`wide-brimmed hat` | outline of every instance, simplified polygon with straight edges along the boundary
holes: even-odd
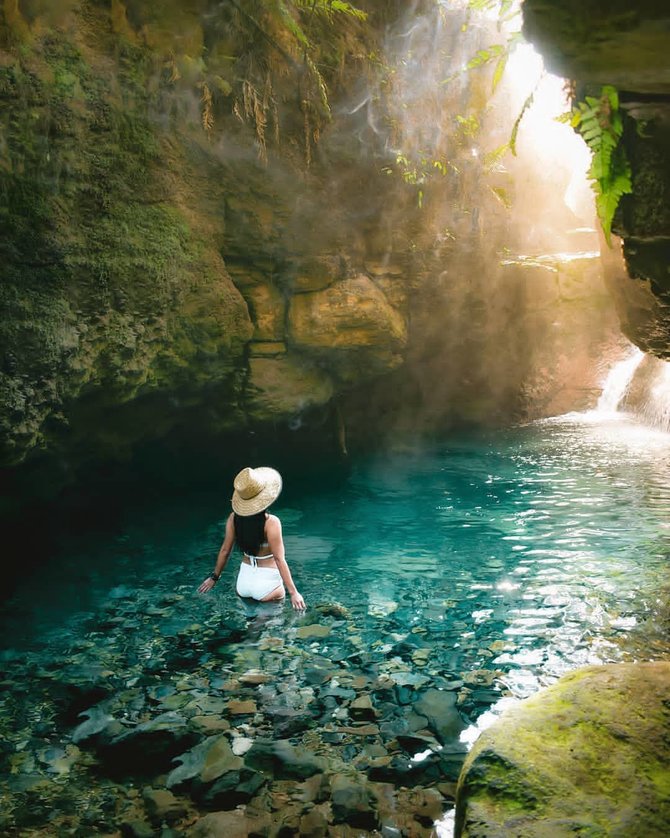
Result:
[[[280,473],[270,467],[261,467],[253,468],[247,467],[238,473],[234,480],[234,492],[232,498],[232,506],[235,513],[242,516],[250,516],[265,510],[279,495],[282,489],[282,479]]]

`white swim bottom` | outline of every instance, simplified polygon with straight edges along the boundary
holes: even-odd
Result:
[[[239,596],[252,598],[259,601],[263,599],[283,584],[279,570],[275,567],[264,567],[249,565],[242,561],[237,578],[236,589]]]

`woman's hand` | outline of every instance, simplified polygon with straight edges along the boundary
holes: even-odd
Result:
[[[303,611],[307,608],[304,600],[301,594],[297,590],[290,595],[292,606],[295,610]]]
[[[205,579],[198,589],[198,593],[205,593],[212,589],[216,583],[214,579],[210,576]]]

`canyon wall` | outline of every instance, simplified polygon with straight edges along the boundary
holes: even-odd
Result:
[[[57,464],[57,482],[72,483],[86,464],[132,458],[139,446],[166,437],[230,439],[268,428],[288,434],[311,425],[343,448],[347,432],[442,431],[456,423],[499,423],[593,404],[603,350],[617,342],[617,327],[593,256],[594,242],[575,244],[577,261],[517,259],[539,214],[532,195],[519,185],[540,175],[517,163],[491,165],[485,153],[510,137],[511,117],[491,106],[493,66],[448,77],[497,37],[493,23],[474,19],[466,9],[447,12],[432,4],[359,3],[355,12],[300,15],[285,3],[223,4],[200,0],[154,5],[146,1],[5,0],[0,17],[0,120],[2,259],[0,346],[0,462],[7,475],[47,460]],[[579,225],[567,210],[558,225]]]
[[[614,247],[623,251],[625,269],[617,253],[606,254],[608,285],[613,295],[625,334],[642,349],[661,358],[670,359],[670,55],[668,48],[670,33],[670,11],[666,3],[648,0],[632,5],[621,0],[606,4],[591,1],[557,4],[543,0],[524,0],[524,34],[541,52],[550,70],[574,81],[578,90],[597,95],[601,85],[611,85],[617,88],[624,117],[623,141],[632,170],[632,194],[623,197],[614,220],[613,230],[620,238]]]

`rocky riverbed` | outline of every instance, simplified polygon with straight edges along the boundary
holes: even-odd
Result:
[[[408,629],[397,603],[376,604],[360,615],[335,602],[316,604],[304,615],[293,615],[281,604],[213,614],[209,620],[172,629],[187,593],[163,594],[157,601],[120,588],[99,614],[89,616],[77,639],[64,631],[60,644],[52,641],[42,649],[2,653],[2,728],[4,773],[0,828],[6,835],[83,835],[120,833],[134,836],[167,835],[430,835],[434,825],[453,804],[455,786],[466,752],[459,733],[505,692],[494,668],[448,671],[420,625]],[[380,639],[371,641],[370,622]]]
[[[284,604],[246,604],[233,593],[234,567],[205,597],[195,593],[220,543],[220,493],[194,495],[136,511],[117,534],[97,532],[67,544],[36,573],[27,573],[0,615],[0,833],[14,836],[170,835],[340,835],[429,836],[449,816],[468,746],[500,711],[584,665],[667,659],[667,439],[645,434],[645,458],[638,454],[641,430],[567,421],[511,431],[492,448],[489,441],[423,455],[399,455],[358,467],[344,483],[314,492],[312,480],[280,509],[291,568],[309,607],[301,614]]]

